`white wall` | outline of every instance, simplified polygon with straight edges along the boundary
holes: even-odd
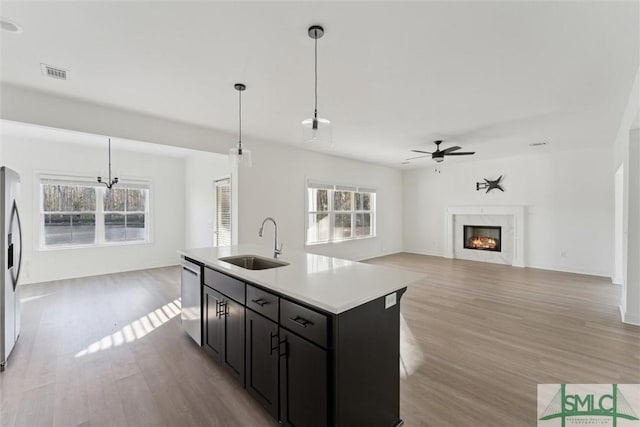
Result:
[[[403,216],[404,230],[404,246],[406,251],[442,256],[444,249],[445,208],[451,205],[525,205],[525,266],[606,276],[611,276],[613,242],[612,231],[613,217],[614,179],[608,167],[612,158],[611,148],[597,148],[481,161],[472,161],[460,163],[446,162],[441,165],[441,173],[436,173],[432,164],[427,168],[405,171]],[[501,175],[505,176],[501,183],[505,191],[493,190],[489,193],[477,191],[474,184],[484,178],[495,179]]]
[[[628,248],[627,252],[628,258],[627,268],[626,295],[625,301],[626,305],[624,320],[630,323],[640,325],[640,129],[635,129],[630,132],[629,143],[629,163],[630,167],[629,171],[628,224]]]
[[[284,250],[304,250],[314,253],[350,259],[364,259],[402,250],[402,175],[400,170],[365,163],[280,145],[248,141],[245,147],[253,149],[253,168],[239,170],[239,242],[273,244],[273,232],[270,225],[261,240],[258,236],[258,230],[264,218],[271,215],[278,223],[280,240],[284,245]],[[305,178],[340,184],[360,185],[375,188],[377,192],[377,237],[373,238],[305,247]]]
[[[0,166],[4,166],[4,142],[2,138],[0,138]],[[1,123],[1,120],[0,122]],[[0,125],[1,127],[1,124]]]
[[[41,251],[38,249],[39,205],[39,194],[36,174],[41,171],[82,174],[93,176],[106,169],[106,147],[100,147],[54,142],[45,140],[3,136],[5,164],[21,175],[21,196],[24,254],[23,274],[21,280],[23,284],[131,270],[176,264],[179,260],[176,250],[184,245],[184,206],[185,171],[183,158],[124,151],[114,149],[112,154],[114,167],[120,178],[146,178],[151,180],[150,204],[152,233],[152,242],[148,244]]]
[[[215,192],[214,181],[224,177],[230,176],[231,172],[227,156],[213,153],[194,152],[185,159],[185,190],[184,194],[185,206],[185,247],[190,248],[213,246],[213,237],[215,222]]]
[[[615,172],[615,185],[614,190],[615,192],[614,207],[614,261],[612,283],[619,285],[624,285],[624,263],[623,261],[624,255],[624,179],[625,173],[623,165],[620,165]],[[621,297],[625,298],[625,294]]]
[[[640,169],[640,162],[633,158],[635,148],[631,144],[637,143],[638,133],[632,129],[637,121],[640,114],[640,67],[639,67],[627,104],[620,123],[613,149],[613,160],[611,170],[612,176],[622,164],[624,170],[623,185],[623,255],[622,261],[624,274],[622,286],[622,296],[620,302],[620,310],[623,321],[640,325],[640,279],[633,268],[640,264],[640,260],[633,258],[633,245],[640,241],[640,229],[631,223],[638,220],[640,213],[632,207],[637,205],[640,198],[640,181],[638,173]]]

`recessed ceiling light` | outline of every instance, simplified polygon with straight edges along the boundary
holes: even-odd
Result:
[[[23,32],[22,28],[16,23],[7,18],[1,17],[0,20],[0,28],[4,31],[17,34]]]
[[[533,143],[530,143],[529,146],[533,147],[544,146],[542,145],[547,145],[547,142],[537,142]]]

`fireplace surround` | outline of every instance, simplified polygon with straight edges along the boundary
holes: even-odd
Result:
[[[525,234],[525,207],[516,205],[496,206],[450,206],[445,209],[445,240],[444,257],[449,258],[457,258],[511,265],[519,267],[525,267],[525,244],[524,240]],[[463,247],[463,224],[502,226],[501,235],[501,252],[482,250],[470,250]]]

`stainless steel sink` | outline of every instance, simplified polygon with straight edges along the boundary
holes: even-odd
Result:
[[[225,262],[250,270],[262,270],[275,268],[289,265],[289,263],[272,259],[261,257],[254,255],[237,255],[239,256],[234,256],[219,258],[219,260]]]

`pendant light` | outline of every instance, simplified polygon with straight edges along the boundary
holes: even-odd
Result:
[[[304,142],[317,146],[324,147],[332,146],[331,124],[329,120],[318,116],[317,102],[318,94],[318,80],[317,65],[318,61],[317,52],[317,45],[318,39],[324,35],[324,30],[322,26],[315,25],[308,28],[308,36],[314,40],[315,47],[314,52],[314,98],[315,100],[313,117],[302,121],[303,133]]]
[[[108,188],[106,189],[111,189],[114,185],[118,183],[118,178],[116,177],[115,176],[112,180],[111,161],[111,140],[109,137],[108,142],[108,176],[108,180],[109,181],[105,182],[102,181],[102,177],[98,176],[97,178],[97,182],[101,184],[103,184]]]
[[[238,91],[239,101],[239,137],[237,145],[229,150],[229,159],[232,167],[236,167],[251,168],[252,164],[251,155],[251,151],[242,147],[242,109],[241,96],[242,92],[246,90],[246,86],[241,83],[235,83],[234,88]]]

